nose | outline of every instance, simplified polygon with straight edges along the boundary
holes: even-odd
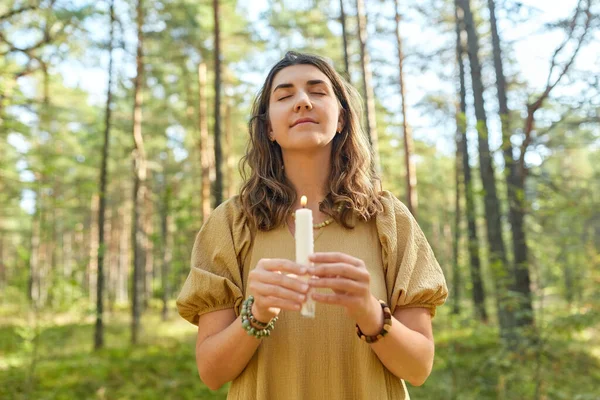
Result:
[[[312,110],[313,107],[309,97],[305,92],[299,92],[297,98],[297,99],[294,105],[294,111],[297,112],[301,111],[302,109],[311,110]]]

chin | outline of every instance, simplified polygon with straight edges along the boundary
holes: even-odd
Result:
[[[295,137],[289,139],[291,139],[286,147],[292,150],[303,150],[326,147],[332,143],[333,136],[330,137],[321,133],[309,134],[307,133],[302,135],[298,135]]]

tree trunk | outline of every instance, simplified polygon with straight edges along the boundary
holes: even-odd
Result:
[[[152,188],[146,190],[144,202],[143,223],[144,236],[145,240],[144,247],[145,261],[144,265],[143,294],[143,307],[142,311],[148,308],[150,299],[153,297],[153,291],[154,261],[154,244],[152,239],[154,230],[154,227],[152,223],[153,209],[153,204],[151,198]],[[151,178],[147,176],[147,182],[152,182]]]
[[[225,111],[224,115],[225,123],[225,138],[224,157],[226,161],[226,197],[231,198],[235,194],[234,169],[235,163],[233,153],[233,140],[232,123],[230,98],[226,98],[225,105]]]
[[[7,282],[7,276],[6,272],[7,268],[7,261],[8,257],[4,250],[5,249],[4,242],[5,238],[3,237],[5,236],[0,233],[0,289],[4,290],[6,286]]]
[[[99,227],[98,223],[99,203],[99,198],[98,194],[93,194],[91,199],[90,210],[90,226],[88,264],[87,276],[88,296],[91,304],[96,303],[98,274],[98,257],[97,259],[99,245],[98,241]]]
[[[221,129],[220,127],[221,111],[221,64],[220,41],[219,8],[219,0],[213,0],[214,34],[214,64],[215,68],[214,87],[215,94],[214,111],[214,134],[215,168],[214,205],[216,208],[223,200],[223,188],[222,165]]]
[[[118,283],[118,267],[120,254],[119,253],[119,245],[123,228],[123,222],[119,214],[119,206],[118,206],[123,199],[119,197],[111,211],[111,221],[110,239],[108,247],[110,256],[107,258],[109,266],[108,273],[106,279],[107,284],[106,297],[108,308],[112,313],[116,302]]]
[[[401,99],[403,124],[404,151],[406,174],[407,200],[407,206],[415,218],[417,217],[417,205],[418,207],[416,166],[413,159],[414,147],[412,133],[407,120],[406,103],[406,91],[403,68],[404,60],[402,41],[400,30],[400,21],[401,17],[399,11],[399,5],[398,0],[395,0],[396,37],[399,63],[399,79]]]
[[[39,271],[40,265],[39,254],[41,227],[42,207],[41,194],[41,190],[38,189],[36,196],[36,207],[32,222],[31,245],[29,265],[29,279],[28,286],[29,300],[34,307],[37,307],[39,299]]]
[[[456,48],[457,60],[459,75],[459,94],[460,102],[457,114],[457,133],[459,136],[457,143],[460,147],[465,198],[465,212],[467,220],[468,234],[468,248],[472,286],[472,298],[476,316],[479,321],[487,322],[488,318],[485,306],[485,293],[481,275],[479,243],[477,232],[476,217],[471,169],[469,162],[468,142],[467,138],[466,101],[466,91],[464,61],[464,56],[465,50],[463,46],[462,33],[464,26],[462,16],[459,16],[459,9],[458,0],[455,0],[455,8]]]
[[[346,21],[346,17],[344,7],[344,0],[340,0],[340,21],[342,29],[343,48],[344,56],[344,76],[348,82],[351,82],[349,63],[349,55],[347,35]]]
[[[165,321],[168,319],[168,300],[170,295],[169,276],[170,265],[172,258],[172,238],[170,226],[171,224],[170,207],[170,203],[172,195],[172,189],[165,175],[165,184],[163,198],[163,206],[161,209],[161,234],[163,254],[161,275],[162,289],[162,301],[163,305],[162,312],[162,320]]]
[[[120,232],[119,247],[119,254],[117,272],[116,296],[115,300],[117,304],[125,304],[129,301],[128,286],[128,281],[129,275],[131,238],[132,220],[131,212],[129,212],[126,200],[124,203],[119,209],[119,214],[122,225]]]
[[[110,1],[110,12],[109,57],[107,96],[105,111],[105,116],[104,139],[100,179],[99,203],[98,220],[99,231],[98,240],[99,245],[97,256],[98,269],[96,313],[96,319],[94,341],[94,346],[95,350],[101,349],[104,345],[103,316],[103,310],[104,268],[104,256],[105,252],[104,235],[104,227],[106,203],[106,191],[107,183],[110,134],[111,113],[112,91],[113,40],[114,34],[114,23],[115,19],[114,10],[114,0]]]
[[[364,0],[356,0],[358,31],[358,36],[360,44],[360,49],[364,96],[366,105],[365,109],[366,113],[366,119],[367,131],[372,148],[373,158],[373,164],[378,173],[381,169],[380,164],[378,142],[378,136],[376,120],[375,102],[369,53],[367,47],[367,22],[364,7]]]
[[[143,221],[140,215],[143,211],[146,194],[146,158],[142,133],[142,87],[144,66],[143,61],[143,0],[138,0],[136,8],[137,12],[137,34],[138,38],[136,59],[137,73],[134,82],[133,136],[135,148],[133,162],[134,172],[132,242],[134,247],[134,270],[132,282],[132,313],[131,340],[132,344],[137,344],[139,334],[142,302],[145,259],[145,248],[146,240]]]
[[[464,20],[467,37],[474,100],[475,112],[477,123],[480,173],[484,191],[487,235],[489,244],[490,264],[496,288],[496,297],[501,337],[506,340],[511,339],[514,326],[514,315],[509,303],[509,291],[511,287],[511,277],[506,267],[507,263],[504,242],[502,236],[501,218],[493,165],[488,140],[488,132],[483,93],[484,89],[481,77],[481,67],[478,56],[479,49],[478,38],[470,7],[470,0],[462,0]]]
[[[452,283],[452,313],[456,315],[460,313],[460,289],[462,284],[461,280],[461,276],[459,268],[459,252],[460,230],[461,213],[460,200],[461,191],[460,189],[461,164],[462,160],[461,155],[461,141],[462,133],[460,128],[457,123],[457,132],[455,140],[456,146],[455,159],[455,218],[454,225],[455,225],[452,249],[452,255],[453,259],[452,264],[453,269],[452,276],[453,276]],[[457,117],[460,118],[460,112],[459,110]]]
[[[211,210],[211,201],[210,197],[211,191],[211,168],[213,164],[214,154],[209,137],[208,130],[208,112],[206,92],[207,82],[207,71],[206,64],[201,63],[198,68],[199,90],[199,102],[198,121],[200,136],[198,143],[202,176],[201,202],[203,222],[205,222],[210,214]]]
[[[534,325],[534,320],[528,263],[528,250],[523,223],[522,199],[525,192],[518,189],[518,181],[516,165],[513,155],[513,147],[511,141],[510,112],[508,106],[506,91],[506,81],[503,69],[500,40],[495,13],[495,5],[494,0],[488,0],[492,38],[494,64],[502,133],[502,145],[505,163],[505,175],[507,190],[507,197],[509,205],[509,219],[511,226],[514,261],[513,271],[515,279],[513,289],[517,296],[518,305],[515,314],[517,327]]]

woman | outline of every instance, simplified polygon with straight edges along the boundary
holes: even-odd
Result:
[[[404,380],[420,386],[430,374],[434,353],[431,319],[448,294],[442,272],[425,237],[406,207],[387,191],[379,192],[367,141],[360,127],[356,91],[344,81],[323,58],[290,51],[270,72],[255,102],[249,127],[250,141],[244,161],[248,171],[240,195],[230,199],[215,209],[198,234],[193,250],[191,270],[177,302],[179,313],[198,327],[196,352],[198,371],[205,384],[214,390],[231,381],[228,399],[408,399]],[[314,217],[315,252],[308,267],[294,263],[294,210],[300,207],[300,195],[306,195]],[[317,302],[315,319],[301,317],[299,309],[309,295]],[[307,274],[312,277],[307,283],[295,277]]]

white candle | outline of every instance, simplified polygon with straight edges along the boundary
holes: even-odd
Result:
[[[296,257],[296,262],[303,265],[309,266],[309,262],[308,258],[310,254],[314,253],[313,228],[313,223],[312,210],[305,208],[307,201],[306,196],[302,196],[301,199],[302,208],[295,211],[295,235]],[[301,311],[301,315],[312,318],[315,318],[315,302],[310,297],[310,292],[306,301],[303,305]],[[304,275],[299,278],[305,281],[308,281],[310,275]]]

